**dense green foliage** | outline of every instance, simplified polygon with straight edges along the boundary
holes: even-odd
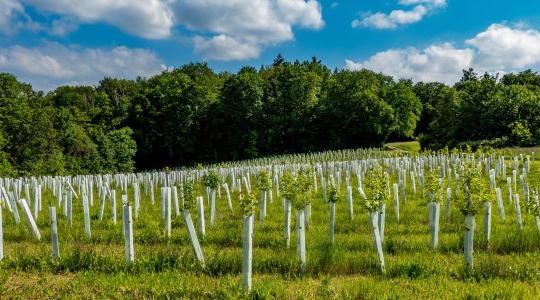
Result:
[[[264,66],[259,70],[249,67],[243,68],[235,74],[216,73],[205,64],[192,63],[147,79],[125,80],[106,78],[96,86],[60,87],[46,94],[34,92],[30,86],[19,82],[12,75],[2,74],[0,78],[0,175],[31,174],[62,174],[125,171],[191,164],[195,162],[211,162],[242,159],[267,155],[369,146],[382,146],[389,136],[412,137],[422,107],[414,93],[412,83],[406,81],[394,82],[391,77],[365,70],[357,72],[345,71],[332,72],[319,61],[291,62],[277,58],[272,65]]]
[[[235,74],[215,72],[203,63],[191,63],[146,79],[128,80],[105,78],[96,86],[60,87],[46,94],[34,91],[30,85],[19,82],[11,75],[0,72],[0,175],[96,173],[158,168],[208,162],[245,159],[278,154],[364,147],[379,147],[389,140],[404,140],[420,137],[422,148],[485,147],[540,144],[540,75],[529,70],[518,74],[507,74],[500,78],[487,75],[479,76],[471,70],[465,71],[462,79],[452,87],[439,83],[414,83],[370,71],[330,70],[318,60],[287,62],[279,55],[272,64],[259,69],[244,67]]]
[[[540,144],[540,92],[540,75],[529,70],[516,74],[506,74],[500,80],[496,77],[488,75],[479,76],[471,70],[465,71],[462,79],[451,88],[437,83],[417,83],[414,88],[416,94],[423,104],[423,112],[416,132],[423,135],[420,140],[423,148],[463,147],[469,145],[474,148],[481,147],[500,147],[513,145],[522,146],[528,146]]]
[[[443,202],[445,195],[445,188],[442,182],[444,180],[439,177],[440,170],[436,170],[428,173],[427,178],[425,196],[427,202],[444,203]]]
[[[110,79],[103,80],[99,88],[87,87],[61,87],[46,95],[33,91],[29,85],[20,83],[13,76],[0,73],[0,175],[21,175],[110,172],[119,171],[129,171],[134,169],[133,157],[136,151],[136,145],[132,137],[132,130],[123,123],[128,116],[129,98],[122,96],[110,99],[103,90],[119,81]]]
[[[368,211],[373,212],[380,210],[389,200],[390,196],[388,192],[389,190],[389,177],[388,173],[384,172],[382,168],[378,167],[374,167],[369,170],[366,174],[366,181],[365,186],[366,192],[366,196],[361,203]]]
[[[464,215],[476,215],[480,210],[486,197],[484,192],[482,188],[482,183],[479,175],[476,170],[472,167],[467,167],[462,174],[463,180],[464,190],[463,194],[459,200],[460,208],[460,212]]]

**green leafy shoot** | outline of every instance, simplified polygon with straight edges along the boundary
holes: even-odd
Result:
[[[530,201],[526,202],[526,207],[527,209],[533,216],[540,217],[540,206],[538,196],[539,198],[539,192],[537,188],[535,187],[536,188],[532,188],[532,198]]]
[[[388,193],[388,187],[389,177],[388,173],[384,172],[380,166],[376,166],[367,171],[365,177],[365,190],[366,198],[362,202],[362,206],[371,212],[377,211],[381,209],[382,205],[388,201],[390,197]]]
[[[425,197],[428,203],[429,202],[442,203],[444,200],[445,191],[444,190],[444,186],[441,181],[443,181],[437,175],[439,172],[435,170],[429,173],[427,177],[426,188],[426,192]]]
[[[339,201],[340,201],[341,197],[339,192],[337,188],[333,185],[331,185],[328,190],[327,195],[329,204],[330,203],[335,203]]]
[[[280,188],[284,197],[291,202],[296,209],[302,209],[309,205],[311,201],[312,195],[312,189],[311,191],[312,183],[312,173],[308,170],[301,170],[295,178],[289,171],[285,173],[282,178],[282,183]]]
[[[188,180],[183,183],[182,187],[183,191],[184,203],[183,209],[188,211],[195,206],[194,185],[192,180]]]
[[[271,182],[269,174],[267,170],[266,169],[262,169],[257,175],[257,180],[259,187],[261,191],[266,191],[270,189],[271,187]]]
[[[252,215],[255,209],[258,202],[256,196],[254,192],[249,193],[245,192],[247,193],[240,193],[239,196],[240,207],[243,215],[246,216]]]
[[[281,183],[279,188],[284,198],[292,202],[293,201],[295,196],[295,192],[293,187],[294,183],[294,178],[291,173],[287,171],[283,175],[281,179]]]
[[[214,171],[216,170],[210,170],[205,174],[203,175],[202,180],[204,186],[209,188],[213,190],[217,189],[219,185],[220,180],[218,174]]]
[[[463,171],[462,177],[463,181],[463,193],[458,197],[459,203],[459,208],[460,212],[464,215],[475,215],[479,212],[482,207],[484,203],[484,196],[482,183],[480,179],[479,175],[474,166],[470,167],[465,167]]]

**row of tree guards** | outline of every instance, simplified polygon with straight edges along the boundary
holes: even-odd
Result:
[[[473,270],[473,251],[476,215],[484,213],[484,233],[488,242],[491,236],[492,203],[497,204],[499,221],[506,221],[505,201],[512,205],[518,228],[523,230],[522,208],[535,217],[537,227],[540,232],[540,212],[537,189],[531,186],[528,176],[531,171],[534,153],[506,158],[498,153],[443,153],[399,156],[391,153],[372,150],[351,150],[290,156],[285,160],[279,157],[189,169],[123,174],[85,175],[60,177],[50,176],[0,179],[0,205],[12,215],[17,226],[21,223],[21,215],[34,238],[40,241],[41,235],[36,220],[42,217],[42,190],[49,191],[54,198],[50,199],[49,216],[53,257],[60,258],[57,208],[70,227],[72,225],[74,205],[82,205],[85,233],[88,239],[92,239],[90,209],[97,206],[100,222],[105,216],[106,210],[110,209],[111,222],[116,225],[116,194],[120,191],[122,203],[122,229],[125,246],[125,259],[128,264],[136,262],[133,224],[144,211],[140,211],[143,194],[153,206],[159,193],[163,228],[170,238],[173,217],[182,217],[196,258],[204,266],[204,253],[198,240],[206,236],[205,205],[209,206],[211,226],[216,222],[216,201],[226,201],[228,209],[233,211],[238,204],[242,214],[242,239],[243,243],[242,286],[250,291],[252,283],[253,238],[255,226],[254,215],[258,210],[258,223],[264,223],[267,216],[267,206],[279,198],[283,209],[284,244],[290,248],[292,211],[296,213],[296,248],[301,269],[305,272],[307,265],[306,232],[310,226],[312,201],[323,201],[329,204],[329,242],[333,244],[336,213],[336,204],[345,200],[350,220],[355,217],[355,205],[367,210],[376,255],[381,271],[385,273],[384,242],[386,204],[392,204],[396,223],[401,219],[400,209],[413,195],[426,202],[431,241],[431,248],[436,251],[439,240],[439,224],[443,205],[445,220],[450,217],[451,207],[455,205],[464,216],[464,260],[466,270]],[[3,258],[2,208],[0,210],[0,258]],[[191,213],[195,209],[198,223],[195,227]],[[507,194],[503,197],[502,186],[506,187]],[[237,205],[233,201],[233,195],[238,199]]]

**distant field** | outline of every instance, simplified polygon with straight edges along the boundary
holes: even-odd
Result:
[[[533,147],[509,147],[500,149],[507,153],[509,155],[523,154],[524,155],[532,155],[533,152],[534,154],[534,158],[535,160],[539,158],[540,156],[540,146],[535,146]]]
[[[385,149],[391,151],[406,151],[412,153],[417,153],[421,151],[420,145],[418,141],[408,141],[406,142],[393,142],[385,144]],[[498,149],[505,152],[511,155],[520,154],[531,155],[531,153],[535,153],[535,158],[540,157],[539,152],[540,154],[540,146],[535,146],[531,147],[509,147]]]
[[[419,142],[415,141],[409,141],[407,142],[394,142],[385,144],[385,148],[388,150],[394,150],[405,151],[413,153],[418,153],[420,150],[420,146]]]

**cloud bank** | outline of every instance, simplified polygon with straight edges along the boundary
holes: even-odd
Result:
[[[523,28],[519,26],[512,27],[501,24],[493,24],[484,31],[469,39],[465,40],[465,46],[460,48],[450,43],[433,44],[423,49],[418,49],[414,47],[393,49],[379,52],[364,60],[359,62],[348,59],[345,61],[347,69],[356,70],[365,68],[384,73],[399,78],[408,78],[418,81],[439,81],[449,84],[453,84],[461,78],[462,70],[473,66],[477,71],[490,73],[503,72],[509,72],[531,66],[540,63],[540,34],[537,30]]]

